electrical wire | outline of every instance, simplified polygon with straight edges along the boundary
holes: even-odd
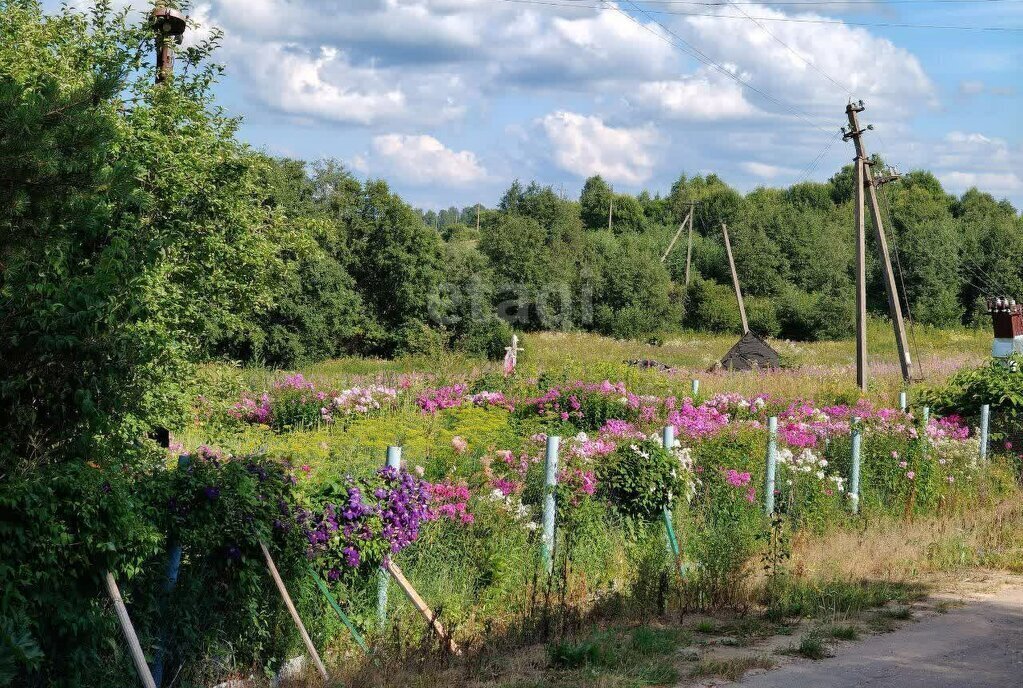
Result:
[[[836,132],[829,138],[825,145],[815,158],[805,167],[793,185],[799,184],[807,180],[810,176],[818,167],[839,137],[841,131],[836,128]]]
[[[845,6],[868,5],[912,4],[974,4],[997,3],[1016,3],[1023,2],[1023,0],[736,0],[734,4],[753,5],[809,6],[820,5],[840,5]],[[646,0],[648,4],[671,5],[720,6],[733,3],[726,0]]]
[[[749,15],[737,4],[728,0],[728,4],[738,11],[774,40],[782,46],[802,62],[852,97],[853,95],[852,91],[815,64],[805,58],[794,49],[764,26],[759,20]]]
[[[898,28],[992,32],[1023,32],[1023,27],[942,25],[932,24],[919,24],[895,22],[865,22],[831,19],[814,19],[787,17],[751,17],[713,13],[687,12],[649,9],[644,11],[648,16],[654,14],[662,15],[700,17],[736,20],[753,19],[764,22],[771,22],[853,26],[883,28]],[[569,0],[499,0],[503,2],[529,5],[598,10],[617,9],[613,6],[597,4],[583,4]],[[714,6],[728,6],[724,3],[715,3]],[[600,2],[603,0],[584,0],[588,2]]]
[[[614,4],[604,1],[604,6],[609,7],[653,35],[666,42],[677,47],[707,66],[711,67],[728,78],[767,100],[797,116],[811,126],[822,131],[829,131],[812,120],[812,115],[782,101],[770,94],[758,88],[720,64],[698,48],[684,39],[665,25],[649,15],[646,10],[630,0],[626,0],[629,5],[649,19],[666,33],[673,37],[677,43],[668,39]]]

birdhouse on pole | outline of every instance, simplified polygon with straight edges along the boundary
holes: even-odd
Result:
[[[1023,305],[1016,303],[1015,299],[1003,297],[987,298],[987,311],[991,315],[994,337],[992,348],[992,355],[996,358],[1006,358],[1014,354],[1018,355],[1023,354]]]
[[[157,5],[150,14],[150,22],[156,36],[156,64],[157,68],[156,83],[162,83],[173,71],[173,51],[170,43],[181,44],[187,24],[186,18],[180,11],[161,5]]]

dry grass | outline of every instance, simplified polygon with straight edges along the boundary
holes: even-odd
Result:
[[[972,509],[964,513],[909,522],[896,520],[865,522],[857,528],[837,530],[822,536],[800,533],[794,539],[790,569],[798,576],[813,579],[903,581],[919,579],[924,576],[946,579],[958,569],[978,565],[1002,568],[1015,572],[1023,571],[1023,500],[1018,490],[994,507]]]

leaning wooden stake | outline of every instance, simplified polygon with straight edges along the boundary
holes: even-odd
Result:
[[[147,688],[157,688],[152,676],[140,644],[114,578],[108,570],[105,574],[105,580],[108,593],[114,605],[121,629],[128,644],[134,665],[143,684]]]
[[[316,649],[311,640],[295,607],[264,542],[260,541],[260,547],[263,553],[269,571],[280,593],[293,620],[299,631],[307,650],[324,682],[328,681],[329,677]]]
[[[436,615],[419,595],[404,576],[400,568],[392,561],[388,560],[385,564],[385,568],[397,584],[417,609],[424,617],[437,634],[443,644],[452,654],[461,655],[461,650],[453,639],[446,631]]]

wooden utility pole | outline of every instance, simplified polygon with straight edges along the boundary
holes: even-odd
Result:
[[[608,218],[608,230],[610,231],[612,228],[613,204],[614,200],[614,194],[613,187],[610,187],[609,211]]]
[[[477,206],[477,213],[476,224],[477,236],[480,230],[480,204],[478,201]]]
[[[739,281],[736,270],[726,224],[722,222],[722,230],[727,257],[731,273],[733,284],[737,299],[741,321],[742,329],[744,336],[749,330],[748,323]]]
[[[883,276],[899,357],[903,378],[908,382],[911,378],[911,362],[902,310],[885,234],[880,208],[877,197],[877,186],[898,177],[890,176],[879,179],[875,179],[862,138],[866,130],[860,128],[857,115],[865,109],[860,100],[857,104],[849,103],[846,109],[850,130],[844,132],[843,140],[853,140],[856,151],[857,159],[863,167],[864,177],[858,210],[862,218],[863,210],[862,201],[864,192],[869,203],[871,215],[881,258]]]
[[[865,270],[866,252],[864,204],[865,168],[862,158],[856,157],[854,161],[855,204],[854,211],[856,230],[856,304],[857,310],[856,333],[857,338],[856,355],[857,385],[862,391],[866,391],[868,378],[867,345],[866,278]]]
[[[692,254],[693,236],[693,217],[695,214],[695,208],[697,204],[695,202],[690,204],[689,225],[685,271],[685,286],[688,287],[690,280],[690,270]]]

